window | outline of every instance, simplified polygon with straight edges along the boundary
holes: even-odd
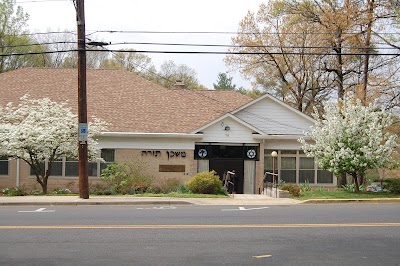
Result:
[[[88,176],[97,176],[97,164],[99,163],[95,162],[88,162]]]
[[[281,179],[287,183],[296,183],[296,157],[281,157],[281,170],[280,179]]]
[[[107,166],[114,162],[115,162],[115,149],[102,149],[101,152],[101,158],[106,162],[101,162],[100,165],[100,171],[104,170]]]
[[[326,170],[318,169],[317,183],[333,183],[333,173]]]
[[[297,151],[295,150],[281,150],[281,154],[297,154]]]
[[[56,160],[58,161],[53,161],[51,170],[51,174],[49,175],[54,176],[62,176],[62,172],[63,162],[62,160]]]
[[[273,171],[273,158],[270,154],[265,154],[264,159],[264,173],[267,172],[272,173]],[[266,174],[264,182],[273,182],[273,176],[270,174]],[[275,164],[275,173],[277,169]],[[275,160],[277,159],[276,157]],[[276,161],[275,162],[276,164]]]
[[[276,173],[279,173],[279,179],[287,183],[303,183],[307,181],[311,184],[334,184],[334,178],[333,173],[325,170],[319,169],[316,163],[314,158],[308,157],[305,155],[304,151],[300,150],[274,150],[278,152],[278,156],[275,167]],[[271,154],[273,150],[269,149],[264,149],[264,172],[273,172],[273,162]],[[266,181],[272,182],[272,175],[266,175]]]
[[[79,176],[79,162],[75,159],[71,158],[67,158],[66,162],[65,163],[65,176]],[[97,176],[97,162],[88,162],[88,176]]]
[[[101,158],[104,159],[105,162],[114,162],[115,160],[115,150],[113,149],[102,149],[101,152]]]
[[[43,162],[39,164],[40,169],[43,174],[45,173],[45,163],[43,160]],[[36,176],[36,175],[32,167],[30,169],[30,175],[32,176]]]
[[[306,182],[307,181],[310,183],[314,183],[315,177],[314,179],[315,173],[315,169],[314,171],[315,166],[314,162],[314,158],[304,157],[300,157],[299,160],[300,165],[299,166],[299,182],[302,183]]]
[[[66,158],[65,167],[65,176],[79,176],[78,167],[78,159],[76,158]]]
[[[4,156],[0,156],[0,175],[8,175],[9,173],[9,166],[8,157]]]

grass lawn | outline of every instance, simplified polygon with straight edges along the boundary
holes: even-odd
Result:
[[[397,194],[397,195],[385,192],[361,192],[357,193],[338,190],[340,191],[308,191],[302,192],[299,198],[297,198],[301,200],[316,199],[363,199],[384,198],[400,198],[400,195]]]

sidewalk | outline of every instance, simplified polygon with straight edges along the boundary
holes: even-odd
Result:
[[[364,203],[368,204],[375,203],[395,203],[400,204],[400,198],[387,198],[365,199],[312,199],[303,201],[287,198],[273,198],[265,195],[251,194],[237,194],[228,198],[183,198],[161,197],[146,197],[124,196],[92,196],[88,199],[82,199],[77,196],[22,196],[10,197],[4,196],[0,197],[0,206],[50,206],[61,205],[70,206],[105,205],[229,205],[238,206],[261,205],[265,206],[270,205],[283,205],[306,204],[329,204],[352,203]]]
[[[225,198],[183,198],[161,197],[145,197],[123,196],[90,196],[89,199],[82,199],[77,196],[26,196],[8,197],[6,196],[0,197],[0,206],[44,206],[67,205],[72,206],[95,205],[234,205],[238,206],[255,205],[288,205],[300,203],[300,201],[292,199],[286,198],[277,199],[262,195],[237,194],[233,197]]]

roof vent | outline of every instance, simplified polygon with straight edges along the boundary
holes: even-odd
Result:
[[[186,87],[183,81],[181,80],[176,80],[175,87],[177,89],[185,89]]]

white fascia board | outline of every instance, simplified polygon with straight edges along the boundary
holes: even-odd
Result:
[[[310,121],[314,124],[317,122],[311,117],[303,113],[287,104],[280,100],[267,93],[252,101],[242,106],[237,109],[232,111],[231,113],[234,114],[248,107],[249,106],[253,105],[253,104],[266,98],[268,98],[277,103],[294,112]]]
[[[264,134],[266,133],[262,131],[244,121],[233,115],[229,113],[226,114],[214,120],[200,128],[199,128],[192,132],[192,134],[196,134],[196,132],[200,132],[205,129],[219,122],[224,119],[229,118],[230,118],[250,129],[258,133],[259,134]]]
[[[255,139],[268,140],[280,140],[278,139],[287,140],[296,140],[302,138],[308,140],[310,140],[310,137],[307,137],[303,135],[253,135],[254,140]]]
[[[108,137],[127,137],[148,138],[172,138],[183,139],[181,138],[188,139],[202,139],[204,135],[200,134],[196,134],[176,133],[142,133],[122,132],[103,132],[99,135],[101,136]]]

